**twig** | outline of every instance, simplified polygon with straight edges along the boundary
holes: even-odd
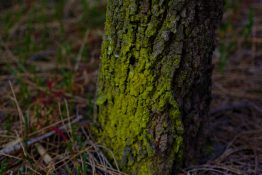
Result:
[[[231,168],[226,166],[214,165],[200,165],[202,166],[198,166],[191,168],[190,167],[187,171],[188,175],[191,175],[191,173],[199,171],[204,171],[215,172],[222,173],[222,174],[230,172],[238,175],[242,175],[242,171],[241,173],[238,169]]]
[[[2,149],[0,151],[0,156],[3,155],[8,155],[13,154],[18,151],[22,149],[21,143],[21,139],[18,140],[20,141],[13,141],[6,146]],[[53,135],[56,133],[55,131],[51,131],[43,135],[41,135],[37,137],[32,138],[27,141],[25,141],[25,145],[28,146],[32,145],[36,143]],[[78,116],[78,117],[74,119],[70,124],[79,122],[82,118],[82,116]],[[68,127],[69,124],[65,125],[62,126],[58,128],[61,130],[65,130],[68,129],[69,125]]]
[[[47,150],[39,143],[36,143],[35,146],[38,152],[41,156],[44,162],[48,165],[53,162],[53,161],[52,157],[48,154]]]

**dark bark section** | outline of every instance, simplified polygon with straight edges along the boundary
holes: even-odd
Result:
[[[201,157],[205,154],[207,133],[208,115],[209,107],[211,99],[211,85],[212,63],[212,55],[215,45],[215,32],[222,18],[223,6],[223,0],[203,0],[201,1],[192,1],[188,3],[187,11],[182,23],[188,23],[184,26],[192,26],[194,27],[189,27],[191,31],[186,31],[188,27],[184,29],[185,36],[183,44],[183,49],[181,62],[179,68],[175,71],[174,86],[174,93],[177,98],[183,117],[183,124],[185,129],[184,134],[184,163],[188,166],[195,163],[199,163],[203,157]]]
[[[109,0],[108,4],[105,35],[102,51],[101,66],[99,76],[99,87],[97,95],[98,114],[98,122],[101,126],[97,131],[98,139],[113,151],[122,168],[129,173],[141,174],[174,174],[174,167],[181,167],[183,162],[187,165],[197,162],[200,158],[205,139],[204,130],[207,117],[211,93],[211,59],[215,41],[215,30],[221,19],[222,14],[223,0],[120,0]]]

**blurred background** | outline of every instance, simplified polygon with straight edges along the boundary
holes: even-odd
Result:
[[[106,9],[106,0],[0,0],[0,151],[0,174],[93,174],[124,174],[117,170],[117,165],[111,165],[101,151],[105,149],[91,141],[89,133],[89,123],[85,120],[93,117],[93,111],[97,76]],[[225,0],[225,8],[223,21],[217,33],[217,47],[214,53],[213,62],[214,66],[212,92],[212,102],[210,112],[210,132],[212,136],[211,142],[215,145],[212,149],[212,156],[206,160],[205,164],[185,169],[180,173],[199,174],[247,174],[262,175],[262,169],[262,64],[262,0]]]

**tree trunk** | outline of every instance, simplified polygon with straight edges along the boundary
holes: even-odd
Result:
[[[99,141],[112,151],[122,170],[127,173],[140,175],[149,174],[175,174],[174,170],[184,164],[190,164],[199,160],[202,146],[205,138],[203,130],[207,117],[211,94],[211,73],[212,69],[211,60],[215,39],[215,30],[221,19],[223,4],[223,0],[109,0],[108,3],[105,27],[105,37],[103,43],[97,97],[98,118],[97,119],[99,126],[96,132]]]

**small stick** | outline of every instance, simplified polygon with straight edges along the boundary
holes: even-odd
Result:
[[[18,151],[22,149],[21,142],[21,138],[18,139],[7,144],[4,148],[0,150],[0,156],[2,156],[13,154]],[[53,135],[57,132],[54,131],[51,131],[47,133],[39,136],[38,137],[34,137],[25,142],[25,145],[28,146],[32,145],[36,143]],[[71,123],[71,124],[79,122],[82,118],[82,116],[78,116],[78,117],[74,119]],[[69,124],[65,125],[62,126],[58,128],[61,130],[65,130],[69,128]],[[1,160],[1,157],[0,158]]]

